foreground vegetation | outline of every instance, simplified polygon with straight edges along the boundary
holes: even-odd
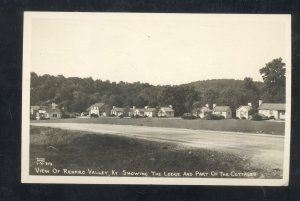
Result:
[[[240,177],[269,178],[282,178],[282,170],[271,170],[264,167],[255,167],[251,166],[251,162],[242,155],[235,155],[227,153],[202,149],[183,147],[168,143],[164,143],[152,142],[116,136],[95,134],[86,132],[72,131],[52,128],[40,127],[30,127],[30,174],[36,174],[36,168],[40,167],[36,165],[36,158],[45,158],[46,162],[51,162],[53,168],[59,169],[80,170],[94,169],[95,170],[114,170],[120,172],[126,171],[131,172],[143,172],[149,174],[146,176],[153,176],[150,171],[173,173],[180,173],[182,177],[183,172],[222,172],[236,172],[240,173],[247,172],[255,172],[255,175],[239,176]],[[208,174],[207,177],[212,177]]]
[[[101,118],[84,118],[65,119],[51,120],[35,121],[31,121],[36,123],[43,122],[52,123],[50,122],[67,123],[93,123],[110,124],[129,125],[146,126],[161,127],[178,128],[182,128],[200,130],[230,131],[237,132],[263,133],[267,134],[284,135],[285,129],[285,122],[265,121],[259,121],[239,120],[235,119],[213,120],[204,120],[198,119],[190,120],[186,120],[178,118],[143,118],[137,119],[129,118],[103,117]]]

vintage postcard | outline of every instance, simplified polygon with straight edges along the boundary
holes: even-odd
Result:
[[[232,185],[277,186],[288,185],[289,173],[291,103],[291,15],[201,14],[141,13],[94,13],[66,12],[24,12],[22,123],[22,183],[118,184],[209,185]]]

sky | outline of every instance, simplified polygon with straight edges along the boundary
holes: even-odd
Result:
[[[281,57],[289,65],[291,57],[290,21],[290,15],[229,15],[197,14],[167,14],[99,13],[54,13],[33,12],[25,14],[25,20],[31,21],[25,27],[25,31],[29,32],[24,39],[30,47],[29,49],[30,71],[39,74],[63,75],[67,77],[90,77],[103,80],[133,82],[139,81],[157,85],[172,84],[182,84],[200,80],[215,79],[243,79],[250,76],[256,81],[263,81],[258,70],[275,58]]]

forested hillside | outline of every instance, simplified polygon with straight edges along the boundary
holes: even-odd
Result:
[[[249,102],[257,103],[260,96],[260,89],[263,83],[253,83],[250,79],[249,81],[233,80],[211,80],[195,82],[187,85],[171,86],[167,85],[163,86],[155,86],[145,83],[135,82],[137,83],[129,83],[121,82],[117,83],[108,81],[94,80],[91,78],[66,78],[60,75],[58,76],[45,75],[39,76],[35,73],[31,73],[31,105],[40,105],[47,101],[53,101],[59,104],[60,107],[64,107],[66,110],[74,112],[81,112],[95,102],[105,102],[111,106],[130,107],[134,105],[138,107],[143,107],[147,105],[154,107],[172,105],[174,106],[177,116],[192,109],[193,104],[197,102],[203,105],[207,103],[211,105],[216,102],[219,105],[229,105],[234,108],[242,104],[246,104]]]
[[[220,79],[192,82],[188,84],[180,85],[172,85],[156,86],[146,83],[137,82],[133,83],[103,81],[98,79],[73,77],[67,78],[61,75],[56,76],[46,75],[38,75],[32,71],[31,76],[31,105],[40,105],[46,102],[52,101],[58,104],[60,108],[64,107],[65,111],[74,112],[80,112],[84,111],[92,104],[98,102],[104,102],[111,106],[128,107],[136,106],[137,107],[143,107],[147,105],[152,107],[173,105],[175,111],[175,115],[181,115],[186,112],[190,112],[193,107],[202,106],[206,104],[228,105],[234,110],[241,105],[245,105],[250,102],[256,107],[259,99],[270,102],[285,102],[285,69],[281,59],[275,59],[260,70],[265,82],[255,82],[250,78],[244,78],[244,80]]]
[[[245,78],[244,80],[224,79],[218,79],[199,81],[188,84],[188,86],[191,86],[201,95],[200,104],[206,103],[210,104],[215,103],[219,105],[229,105],[233,109],[235,109],[241,105],[247,105],[247,103],[252,103],[252,105],[257,106],[258,104],[258,100],[263,98],[263,82],[255,82],[250,78]]]

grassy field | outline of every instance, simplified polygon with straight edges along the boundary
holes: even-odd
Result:
[[[201,130],[231,131],[236,132],[264,133],[269,134],[280,135],[284,135],[285,126],[285,122],[265,121],[258,121],[238,120],[234,119],[226,120],[203,120],[199,119],[193,120],[185,120],[178,118],[142,118],[138,119],[126,118],[114,118],[105,117],[101,118],[93,118],[81,119],[82,118],[73,119],[45,120],[41,121],[32,121],[37,123],[40,122],[49,122],[82,123],[94,123],[109,124],[130,125],[147,126],[162,127],[179,128],[183,128]]]
[[[65,130],[52,128],[31,126],[30,131],[30,174],[36,175],[38,168],[51,169],[49,173],[42,173],[52,175],[51,170],[54,168],[62,171],[56,175],[70,175],[62,173],[64,169],[71,170],[85,171],[85,175],[91,175],[87,172],[92,169],[98,171],[95,171],[96,176],[103,176],[105,171],[110,172],[113,170],[120,172],[118,176],[133,176],[136,174],[145,173],[139,176],[160,176],[158,175],[152,175],[152,170],[164,176],[170,176],[171,173],[176,176],[183,176],[184,172],[192,173],[191,177],[212,177],[210,174],[213,171],[219,174],[213,177],[229,177],[219,173],[221,172],[231,174],[232,172],[237,173],[252,173],[249,175],[236,175],[233,177],[262,178],[282,178],[282,170],[275,170],[264,167],[253,167],[250,161],[242,155],[234,155],[229,153],[184,147],[181,147],[173,144],[153,142],[109,135],[105,135]],[[46,162],[51,163],[51,167],[46,165],[42,166],[36,164],[36,158],[45,158]],[[71,175],[82,175],[82,173],[74,172]],[[196,172],[204,173],[201,175],[195,176]]]

